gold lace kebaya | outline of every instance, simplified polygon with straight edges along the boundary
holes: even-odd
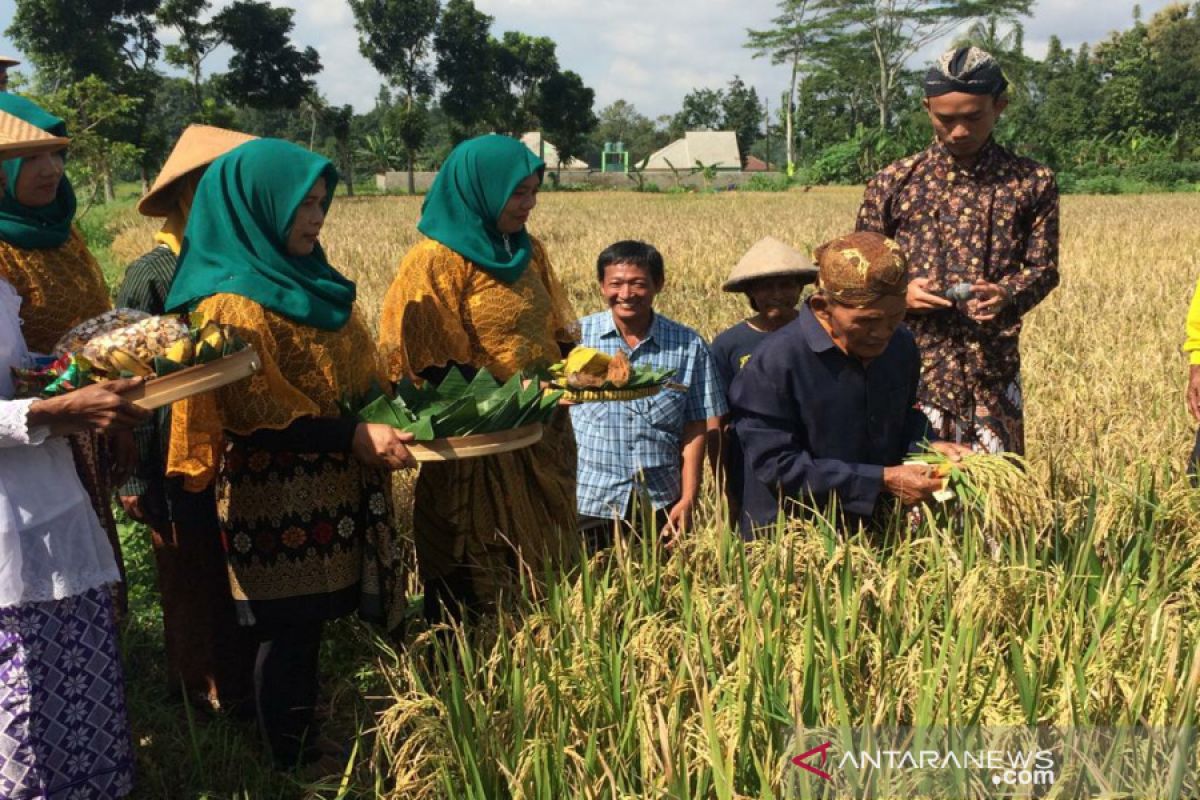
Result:
[[[519,591],[518,567],[527,575],[538,576],[551,564],[571,562],[578,550],[575,503],[575,444],[569,416],[560,408],[537,446],[496,456],[423,465],[414,491],[414,535],[421,574],[425,581],[463,577],[482,609],[490,608],[501,597]],[[534,239],[532,260],[517,280],[508,285],[437,241],[427,240],[416,244],[406,255],[385,298],[381,327],[382,349],[390,378],[415,377],[426,369],[456,363],[489,370],[499,381],[535,364],[548,366],[561,358],[562,346],[575,343],[576,317],[541,244]]]
[[[100,268],[77,229],[73,229],[67,241],[59,247],[46,249],[23,249],[0,240],[0,276],[10,282],[23,299],[20,313],[23,333],[31,351],[44,354],[52,351],[59,338],[76,325],[113,308],[109,291]]]

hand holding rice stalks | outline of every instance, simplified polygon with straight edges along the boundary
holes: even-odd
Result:
[[[956,501],[957,509],[984,531],[993,532],[1023,531],[1031,527],[1040,527],[1053,516],[1049,500],[1043,488],[1032,476],[1024,459],[1013,453],[972,453],[955,462],[941,453],[932,451],[909,457],[909,463],[930,465],[944,480],[943,493],[939,493],[937,500],[940,506]],[[940,509],[931,507],[930,511],[936,515]]]

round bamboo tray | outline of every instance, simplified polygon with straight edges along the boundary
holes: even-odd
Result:
[[[153,410],[195,395],[209,392],[253,375],[261,368],[261,361],[253,348],[248,346],[240,351],[208,363],[183,369],[165,376],[151,378],[123,396],[142,408]]]
[[[532,446],[542,439],[543,427],[540,422],[509,430],[492,433],[435,439],[423,442],[414,442],[406,443],[406,447],[417,462],[442,462],[481,457],[509,452]]]
[[[595,388],[586,388],[580,389],[557,386],[553,387],[564,391],[564,399],[574,403],[613,402],[625,401],[655,396],[668,384],[655,384],[653,385],[630,389],[626,388],[599,389]]]

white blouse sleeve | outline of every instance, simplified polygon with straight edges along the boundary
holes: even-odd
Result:
[[[42,444],[49,434],[48,426],[36,426],[32,428],[28,425],[28,412],[35,399],[22,399],[20,400],[0,400],[0,447],[36,446]]]

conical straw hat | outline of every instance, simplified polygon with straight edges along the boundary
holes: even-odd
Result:
[[[174,205],[178,181],[194,171],[207,166],[220,156],[242,144],[258,137],[208,125],[191,125],[184,130],[156,179],[151,189],[140,201],[137,208],[142,215],[153,217],[164,217],[169,215]]]
[[[0,111],[0,160],[28,157],[44,153],[58,151],[68,147],[70,138],[55,136],[11,114]]]
[[[744,291],[746,282],[760,278],[786,276],[792,275],[815,280],[818,274],[818,270],[811,260],[800,252],[771,236],[766,236],[751,247],[733,268],[729,278],[722,286],[723,290],[729,292]]]
[[[7,68],[21,64],[22,62],[8,56],[0,56],[0,68],[8,69]]]

